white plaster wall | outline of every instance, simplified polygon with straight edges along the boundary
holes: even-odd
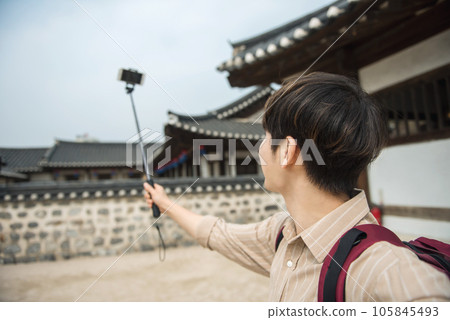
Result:
[[[395,84],[445,65],[450,63],[450,29],[449,29],[416,44],[378,61],[364,67],[359,70],[359,76],[362,87],[369,93],[372,93]]]
[[[369,168],[369,184],[372,200],[377,203],[383,201],[385,205],[421,206],[426,207],[450,207],[450,139],[418,143],[399,146],[395,146],[385,149],[380,156]],[[450,28],[436,35],[358,70],[361,84],[369,94],[450,63]]]
[[[372,201],[378,204],[382,200],[385,205],[395,205],[429,207],[450,207],[450,139],[440,140],[396,146],[386,148],[374,162],[369,169],[369,184]]]

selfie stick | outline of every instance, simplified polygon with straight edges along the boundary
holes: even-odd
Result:
[[[126,82],[126,91],[130,96],[133,112],[138,133],[139,137],[139,143],[143,161],[143,164],[146,176],[146,181],[154,188],[154,183],[149,171],[146,153],[144,151],[143,143],[135,106],[132,94],[135,84],[142,85],[143,81],[143,74],[131,69],[126,70],[121,68],[119,71],[119,80]],[[153,213],[153,217],[156,218],[160,217],[160,211],[158,206],[154,202],[152,206]]]

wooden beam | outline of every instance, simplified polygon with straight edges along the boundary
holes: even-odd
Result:
[[[415,135],[401,137],[390,139],[388,142],[388,146],[391,146],[412,143],[423,142],[427,141],[445,139],[450,138],[450,128],[448,128],[443,130],[417,134]]]
[[[450,208],[421,207],[403,206],[395,206],[391,205],[389,206],[383,206],[383,215],[416,218],[431,220],[445,221],[450,222]]]
[[[430,37],[440,32],[450,28],[450,20],[449,16],[450,8],[450,1],[443,1],[416,17],[403,22],[394,28],[378,35],[371,40],[357,47],[354,53],[356,58],[355,62],[359,68],[381,59]]]

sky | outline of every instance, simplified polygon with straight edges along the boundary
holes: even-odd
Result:
[[[86,134],[103,142],[124,142],[137,132],[129,98],[125,92],[124,83],[117,80],[118,70],[122,68],[133,68],[148,74],[143,85],[135,88],[134,97],[141,127],[163,132],[168,110],[182,114],[200,115],[225,105],[250,92],[253,88],[231,88],[227,80],[227,72],[219,72],[215,69],[220,63],[230,58],[232,52],[229,41],[236,42],[257,35],[305,15],[332,2],[328,0],[269,0],[251,1],[235,0],[219,1],[195,0],[191,1],[171,0],[162,1],[136,0],[123,1],[111,0],[88,1],[84,0],[22,1],[0,0],[0,147],[49,147],[57,140],[74,141],[77,135]]]

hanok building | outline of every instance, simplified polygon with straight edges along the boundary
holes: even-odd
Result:
[[[57,140],[53,146],[49,148],[0,148],[0,156],[2,163],[0,170],[0,184],[5,184],[19,182],[56,181],[56,182],[69,181],[75,181],[86,182],[91,181],[114,180],[141,179],[142,173],[131,168],[129,164],[136,165],[136,157],[132,158],[130,163],[126,163],[127,147],[126,143],[83,142],[65,141]],[[138,151],[135,144],[132,147],[134,152]]]
[[[339,0],[314,12],[282,26],[246,40],[232,43],[232,57],[218,66],[219,71],[228,72],[229,83],[234,87],[264,86],[273,83],[281,83],[290,78],[300,77],[305,73],[320,71],[342,74],[358,79],[364,89],[379,100],[388,115],[390,132],[390,145],[372,165],[366,174],[361,177],[360,182],[374,203],[385,203],[386,222],[395,228],[404,224],[420,233],[431,220],[440,221],[428,229],[443,235],[449,240],[450,218],[450,199],[447,194],[450,189],[450,172],[448,165],[450,146],[450,0],[362,1]]]
[[[257,88],[243,97],[225,106],[202,115],[192,117],[168,111],[168,122],[165,126],[165,135],[171,138],[164,147],[170,148],[170,161],[161,167],[157,166],[165,156],[164,152],[155,158],[156,173],[163,177],[234,177],[244,175],[262,175],[261,168],[257,161],[257,151],[256,146],[259,140],[264,137],[264,131],[261,124],[261,115],[264,103],[274,90],[269,86]],[[199,165],[195,163],[195,139],[201,145],[197,151],[204,155],[221,155],[217,160],[208,160],[203,155],[199,159]],[[206,143],[209,138],[221,143],[220,147]]]

